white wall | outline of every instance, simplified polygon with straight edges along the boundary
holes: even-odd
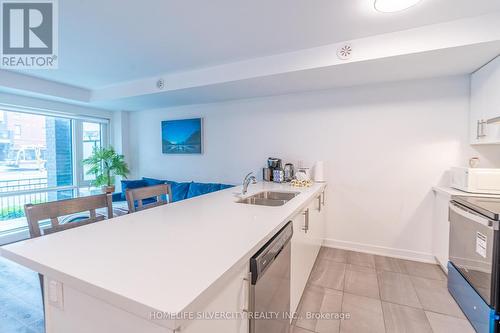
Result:
[[[468,144],[469,77],[448,78],[374,85],[301,94],[136,112],[130,114],[130,161],[135,176],[149,176],[171,179],[239,183],[248,171],[259,172],[269,156],[281,157],[296,164],[299,159],[310,165],[317,160],[325,160],[328,184],[328,237],[333,245],[357,248],[423,259],[431,259],[431,222],[432,202],[431,187],[443,181],[444,172],[454,165],[465,165],[468,157],[481,155],[483,166],[500,166],[500,148],[488,147],[476,152]],[[161,154],[160,120],[199,117],[204,117],[205,151],[203,155],[182,156]]]

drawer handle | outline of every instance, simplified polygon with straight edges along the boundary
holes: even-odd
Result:
[[[309,209],[307,209],[303,212],[304,218],[304,225],[302,229],[306,234],[309,229]]]

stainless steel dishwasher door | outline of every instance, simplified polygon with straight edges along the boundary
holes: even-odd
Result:
[[[259,279],[255,285],[252,285],[254,307],[253,308],[255,318],[251,322],[250,328],[251,333],[288,333],[290,329],[289,310],[290,312],[290,276],[291,244],[289,241],[274,260],[274,261]]]

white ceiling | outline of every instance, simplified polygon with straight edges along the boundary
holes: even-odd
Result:
[[[493,12],[500,11],[500,0],[425,0],[410,10],[392,14],[382,14],[373,10],[373,0],[209,0],[151,0],[141,1],[105,0],[59,0],[60,15],[59,70],[33,70],[25,73],[71,85],[94,89],[123,82],[165,73],[171,73],[307,48],[358,38]]]

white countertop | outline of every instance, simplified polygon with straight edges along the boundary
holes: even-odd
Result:
[[[432,187],[433,191],[445,194],[451,196],[458,196],[479,197],[500,198],[500,195],[486,194],[481,194],[471,193],[455,189],[450,187],[444,186],[434,186],[436,187]]]
[[[309,188],[294,188],[287,184],[260,183],[249,186],[248,196],[264,190],[293,191],[302,193],[281,207],[270,207],[236,203],[235,193],[241,192],[241,186],[119,217],[109,220],[5,246],[0,249],[0,254],[33,270],[53,278],[90,295],[145,318],[153,311],[176,313],[195,310],[197,301],[203,294],[210,295],[210,288],[234,267],[245,262],[313,197],[322,190],[325,184],[315,184]],[[158,324],[174,329],[179,323],[167,320]]]

